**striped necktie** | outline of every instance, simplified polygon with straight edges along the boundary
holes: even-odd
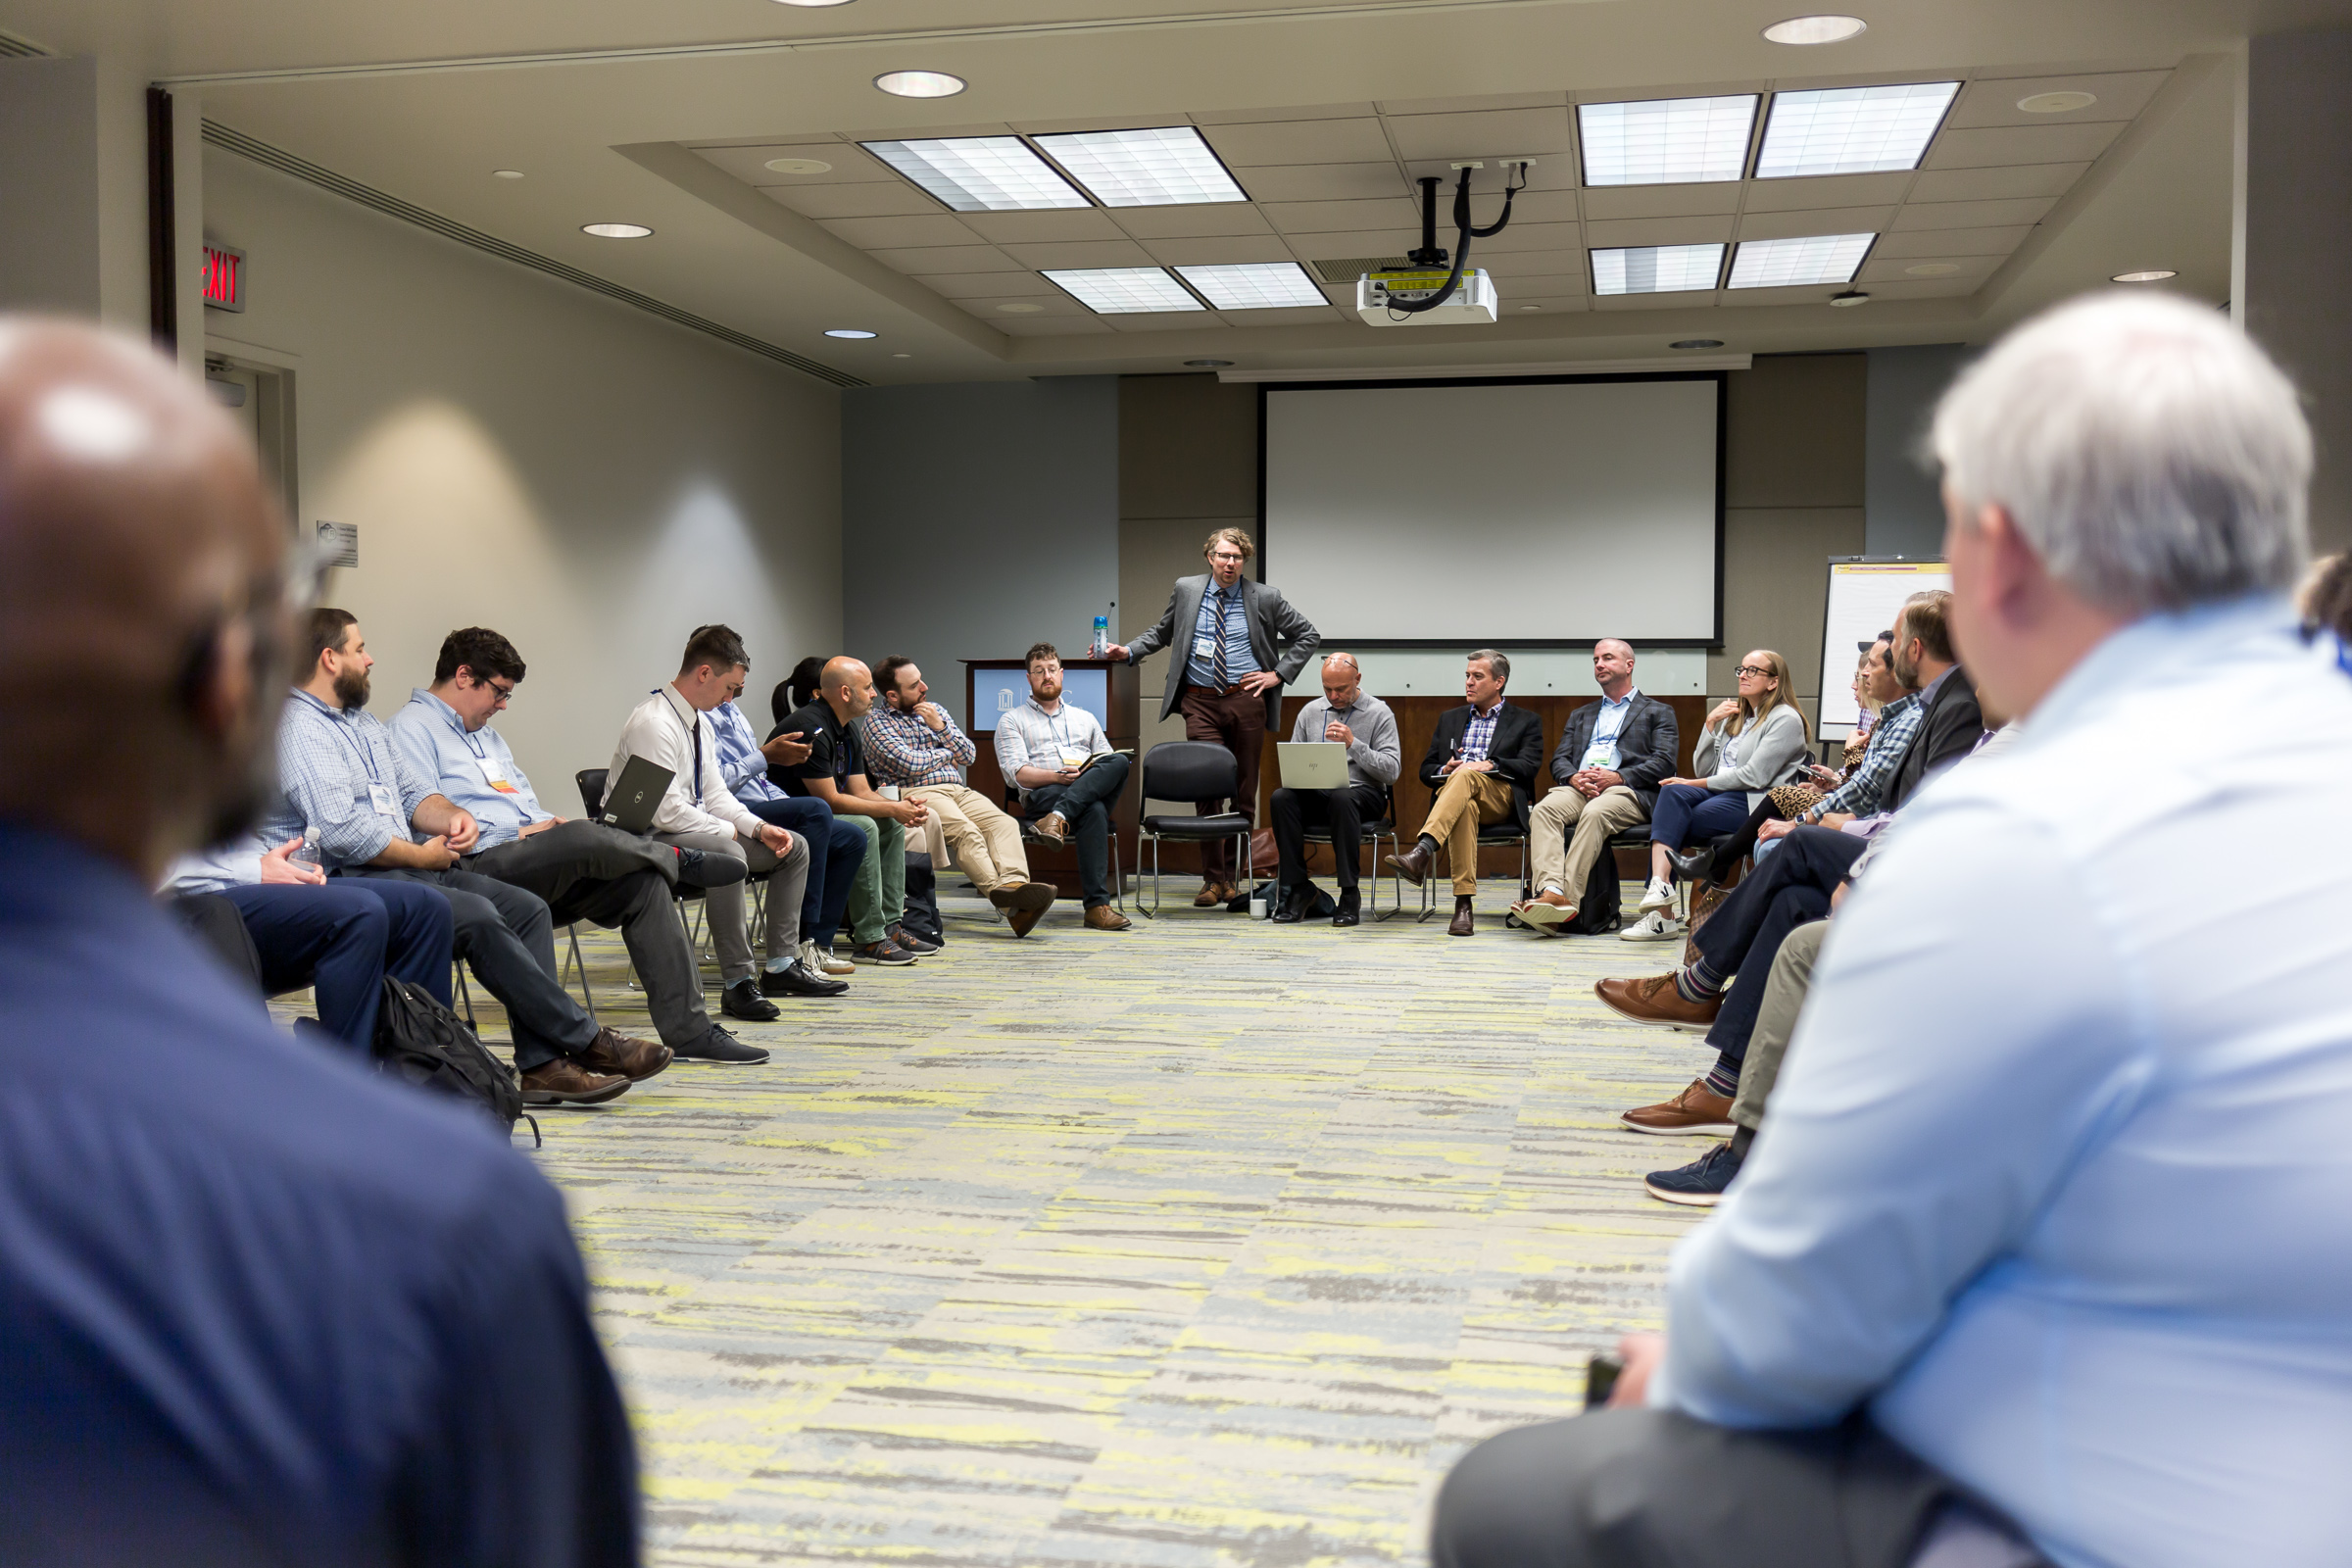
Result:
[[[1230,599],[1226,591],[1219,588],[1217,610],[1218,623],[1215,679],[1220,690],[1233,685],[1228,646]]]

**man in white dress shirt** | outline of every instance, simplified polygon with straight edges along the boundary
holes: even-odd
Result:
[[[2311,1568],[2343,1562],[2352,1532],[2352,860],[2323,852],[2242,858],[2246,823],[2276,834],[2352,819],[2352,684],[2328,649],[2303,643],[2285,596],[2303,562],[2312,443],[2292,386],[2225,318],[2180,299],[2114,293],[2062,307],[2014,333],[1960,378],[1936,413],[1958,643],[1989,708],[2024,716],[2009,752],[1932,782],[1831,929],[1769,1117],[1714,1216],[1676,1250],[1663,1335],[1629,1338],[1611,1410],[1494,1438],[1461,1462],[1440,1499],[1432,1556],[1439,1568],[1532,1562],[2065,1564],[2065,1568]]]

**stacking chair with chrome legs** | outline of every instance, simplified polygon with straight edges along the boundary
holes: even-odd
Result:
[[[1181,741],[1156,744],[1144,756],[1139,801],[1194,801],[1231,798],[1238,787],[1238,762],[1230,749],[1213,742]],[[1236,856],[1247,882],[1254,883],[1254,867],[1250,856],[1251,817],[1231,810],[1211,815],[1143,815],[1140,821],[1137,873],[1141,879],[1143,844],[1152,846],[1152,906],[1146,909],[1139,890],[1138,911],[1156,919],[1160,905],[1160,840],[1202,843],[1231,838],[1237,842]]]
[[[1395,821],[1394,785],[1384,791],[1384,803],[1378,817],[1364,820],[1360,826],[1361,838],[1371,851],[1370,900],[1364,911],[1377,921],[1387,921],[1402,911],[1402,879],[1392,866],[1389,873],[1393,886],[1391,906],[1383,912],[1378,906],[1377,889],[1384,860],[1378,845],[1385,838],[1392,844],[1392,855],[1402,852]],[[1302,842],[1309,845],[1332,845],[1333,839],[1329,826],[1308,823],[1302,829]]]

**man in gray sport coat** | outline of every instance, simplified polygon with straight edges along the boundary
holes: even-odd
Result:
[[[1107,656],[1134,663],[1164,647],[1172,648],[1160,718],[1183,710],[1188,740],[1223,743],[1237,758],[1238,781],[1232,808],[1254,822],[1260,757],[1266,731],[1279,728],[1280,690],[1301,670],[1320,643],[1319,633],[1276,589],[1242,575],[1255,549],[1250,535],[1237,528],[1220,528],[1203,545],[1209,572],[1178,579],[1161,620],[1128,645],[1111,645]],[[1228,901],[1237,892],[1232,843],[1219,839],[1202,845],[1204,883],[1195,905],[1204,906]],[[1196,802],[1200,814],[1214,814],[1224,809],[1222,801]]]

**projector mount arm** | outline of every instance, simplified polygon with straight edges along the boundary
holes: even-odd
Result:
[[[1528,160],[1507,160],[1503,211],[1494,224],[1482,228],[1472,226],[1469,201],[1471,173],[1476,164],[1459,165],[1451,215],[1457,234],[1449,274],[1444,286],[1426,300],[1404,303],[1391,301],[1389,308],[1393,314],[1423,314],[1444,304],[1454,294],[1466,266],[1470,239],[1488,237],[1504,230],[1510,219],[1513,196],[1526,186]],[[1436,210],[1441,176],[1421,176],[1418,181],[1422,192],[1422,244],[1407,256],[1412,266],[1431,268],[1447,264],[1447,252],[1436,245]]]

